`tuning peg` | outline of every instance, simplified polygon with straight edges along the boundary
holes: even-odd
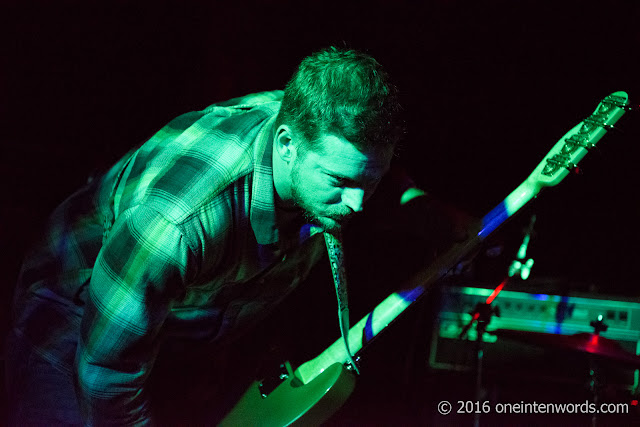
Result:
[[[571,172],[578,174],[582,174],[581,169],[574,163],[569,160],[569,156],[560,154],[559,154],[547,159],[547,164],[544,169],[542,173],[546,175],[551,175],[556,172],[560,168],[564,168]]]
[[[612,125],[603,125],[602,127],[607,131],[614,131],[617,133],[624,133],[624,131],[619,127]]]
[[[587,132],[590,132],[596,129],[594,128],[600,127],[607,131],[612,130],[620,130],[612,125],[607,124],[604,117],[598,117],[595,115],[591,115],[593,116],[588,117],[583,120],[583,125],[582,129]]]
[[[636,104],[637,105],[629,105],[626,97],[622,97],[612,94],[603,99],[601,106],[607,111],[610,107],[608,106],[613,106],[622,109],[626,111],[635,111],[640,110],[640,105]]]
[[[565,140],[565,145],[562,147],[561,152],[563,154],[570,154],[574,152],[577,148],[583,148],[587,150],[591,150],[597,147],[595,144],[590,142],[587,135],[575,134]]]

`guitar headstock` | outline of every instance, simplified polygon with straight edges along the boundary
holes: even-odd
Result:
[[[574,170],[579,162],[613,126],[627,110],[629,104],[627,92],[618,91],[604,98],[598,105],[593,114],[574,127],[560,139],[528,178],[529,183],[540,187],[556,185],[569,174],[569,170]]]

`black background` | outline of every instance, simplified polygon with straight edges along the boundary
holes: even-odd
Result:
[[[614,91],[625,90],[636,104],[640,99],[640,5],[633,0],[585,1],[476,1],[432,0],[416,3],[407,1],[331,2],[111,2],[100,5],[77,1],[5,1],[0,11],[1,57],[0,115],[2,146],[0,165],[4,193],[0,220],[2,241],[1,310],[6,310],[21,258],[50,211],[94,170],[107,165],[180,113],[202,108],[213,102],[251,92],[282,88],[299,61],[314,50],[330,45],[346,45],[369,52],[385,66],[400,88],[409,131],[400,157],[415,181],[439,197],[479,217],[493,207],[523,180],[561,136],[595,109],[600,99]],[[528,252],[536,261],[531,278],[540,282],[561,280],[577,290],[638,297],[639,215],[637,166],[640,119],[630,112],[619,123],[622,132],[604,137],[597,150],[583,161],[584,176],[570,178],[538,199],[526,212],[537,214],[536,234]],[[519,242],[526,215],[503,230],[503,239]]]

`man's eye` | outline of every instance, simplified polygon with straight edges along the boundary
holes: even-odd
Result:
[[[336,186],[340,186],[340,187],[348,185],[347,184],[347,180],[343,178],[335,177],[332,176],[330,180],[332,185]]]

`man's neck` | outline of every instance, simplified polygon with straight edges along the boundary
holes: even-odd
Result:
[[[302,213],[301,209],[296,206],[291,202],[287,202],[281,199],[277,191],[274,191],[276,212],[276,218],[279,230],[280,229],[286,228],[293,223],[298,221]]]
[[[291,183],[290,168],[289,164],[282,159],[278,154],[275,144],[272,151],[272,165],[274,185],[275,192],[276,206],[280,206],[284,208],[293,208],[293,199],[291,193]]]

